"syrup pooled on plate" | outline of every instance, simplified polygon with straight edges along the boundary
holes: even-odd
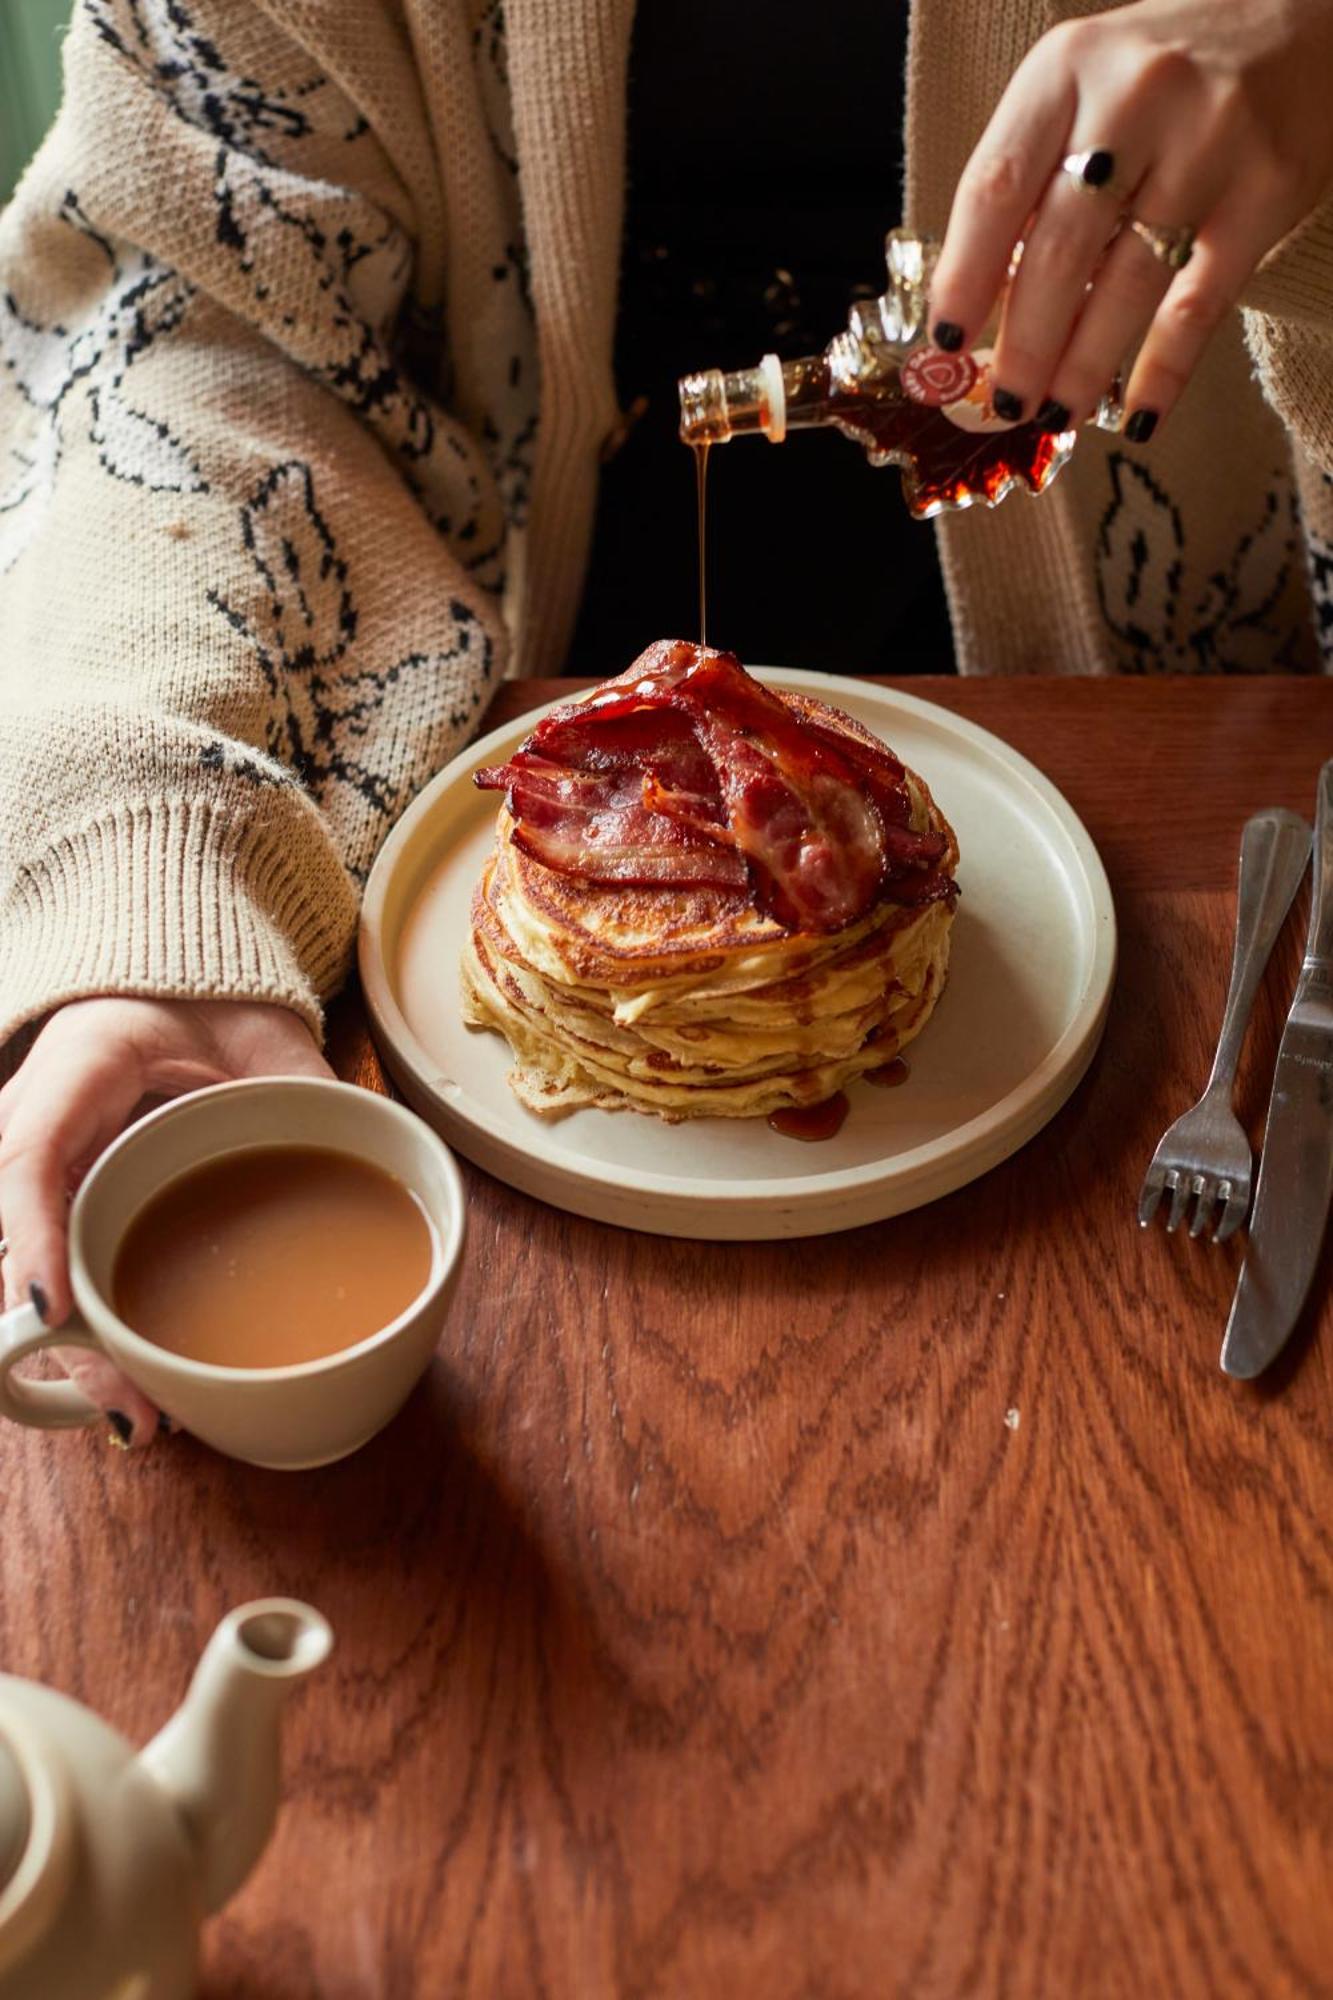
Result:
[[[768,1116],[767,1122],[771,1129],[785,1137],[814,1142],[832,1139],[841,1128],[849,1111],[849,1101],[844,1092],[840,1091],[829,1098],[812,1105],[783,1107]]]

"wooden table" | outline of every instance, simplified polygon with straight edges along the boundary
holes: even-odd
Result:
[[[87,1699],[139,1740],[173,1708],[204,1636],[227,1605],[270,1590],[308,1595],[334,1622],[339,1649],[291,1710],[285,1811],[269,1854],[207,1938],[208,2000],[441,2000],[441,1996],[901,1996],[906,2000],[1315,1995],[1333,1993],[1333,1466],[1330,1462],[1333,1257],[1288,1357],[1257,1387],[1228,1382],[1216,1359],[1241,1249],[1138,1233],[1133,1200],[1154,1140],[1205,1076],[1229,968],[1238,831],[1250,810],[1273,802],[1311,811],[1316,766],[1333,748],[1333,682],[938,682],[909,685],[996,730],[1046,769],[1084,818],[1107,861],[1122,929],[1118,988],[1102,1053],[1061,1116],[1008,1164],[932,1208],[841,1237],[786,1244],[702,1245],[626,1234],[548,1210],[469,1169],[470,1246],[450,1336],[433,1373],[390,1429],[352,1461],[312,1475],[263,1474],[178,1439],[131,1459],[88,1437],[5,1433],[0,1661]],[[1298,911],[1275,958],[1246,1053],[1241,1106],[1256,1138],[1304,920]],[[380,1079],[354,999],[338,1011],[331,1044],[344,1074]],[[552,689],[503,690],[497,717]]]

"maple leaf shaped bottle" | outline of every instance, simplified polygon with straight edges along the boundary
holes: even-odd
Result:
[[[926,324],[929,286],[938,245],[897,228],[887,238],[888,287],[882,296],[853,306],[848,325],[820,355],[785,361],[769,353],[753,368],[732,373],[709,369],[680,379],[681,438],[698,449],[752,432],[779,443],[794,429],[833,425],[864,448],[871,463],[899,465],[906,503],[918,519],[979,504],[992,508],[1014,489],[1041,493],[1068,460],[1077,439],[1075,428],[1050,433],[1031,421],[1009,424],[996,416],[990,404],[989,344],[951,354],[928,344]],[[1106,396],[1093,419],[1104,429],[1119,429],[1121,410],[1113,395]]]

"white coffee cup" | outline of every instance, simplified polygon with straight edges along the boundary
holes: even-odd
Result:
[[[42,1428],[67,1428],[106,1420],[74,1383],[19,1379],[12,1371],[24,1357],[46,1347],[87,1347],[107,1354],[150,1400],[190,1433],[227,1455],[266,1467],[296,1469],[330,1463],[358,1449],[391,1419],[425,1370],[437,1346],[458,1274],[464,1234],[464,1194],[454,1158],[433,1131],[404,1106],[350,1084],[292,1076],[225,1083],[170,1102],[129,1129],[99,1158],[76,1195],[69,1218],[69,1263],[77,1316],[58,1329],[48,1328],[30,1303],[0,1315],[0,1416]],[[354,1155],[394,1175],[416,1195],[430,1223],[433,1247],[430,1275],[421,1293],[399,1317],[358,1343],[314,1360],[271,1368],[232,1368],[183,1357],[137,1334],[118,1317],[109,1301],[116,1254],[133,1218],[164,1183],[225,1153],[282,1144],[313,1146]]]

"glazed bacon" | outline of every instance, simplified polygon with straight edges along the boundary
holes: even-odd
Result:
[[[592,881],[744,889],[749,879],[745,860],[731,842],[715,772],[686,719],[667,710],[643,710],[585,725],[575,704],[568,711],[569,725],[558,732],[547,730],[560,716],[549,717],[505,765],[476,774],[478,787],[506,790],[517,845],[551,868]]]
[[[744,670],[736,656],[680,641],[660,641],[623,675],[544,719],[509,762],[477,773],[478,787],[505,790],[518,845],[551,868],[594,882],[748,889],[759,908],[789,928],[831,932],[853,921],[883,897],[915,906],[949,895],[953,887],[938,867],[946,848],[942,835],[913,831],[903,768],[888,751],[804,717]]]

